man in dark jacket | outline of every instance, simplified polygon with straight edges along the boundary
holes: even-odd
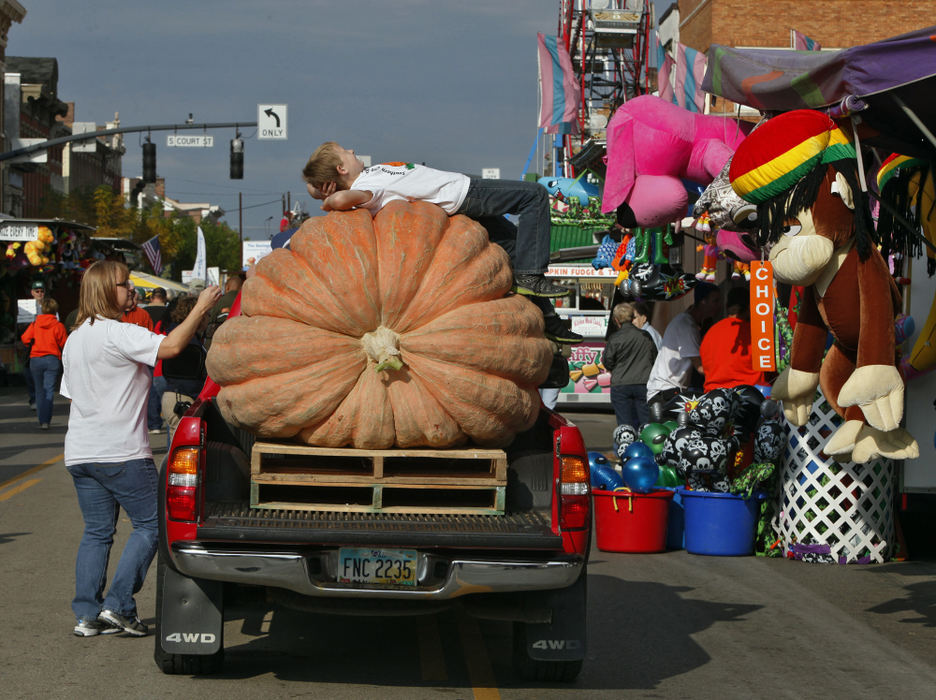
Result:
[[[639,430],[640,426],[650,420],[646,399],[646,384],[657,353],[656,345],[650,335],[633,324],[635,309],[633,302],[624,302],[616,305],[612,311],[612,320],[619,328],[609,339],[604,352],[602,363],[611,374],[610,396],[618,424],[628,424]]]

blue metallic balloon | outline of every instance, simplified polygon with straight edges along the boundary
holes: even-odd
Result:
[[[633,491],[645,494],[653,489],[659,477],[659,467],[652,456],[635,456],[625,462],[622,473],[624,484]]]
[[[624,484],[622,477],[613,467],[610,463],[603,464],[599,463],[592,466],[590,470],[590,484],[593,489],[612,491],[623,486]]]
[[[600,452],[596,451],[589,451],[587,454],[590,467],[594,468],[598,465],[602,464],[605,465],[609,465],[610,463],[606,456]]]
[[[620,456],[623,462],[625,462],[637,457],[645,457],[651,459],[653,459],[655,455],[649,446],[642,442],[635,442],[627,446],[627,447]]]

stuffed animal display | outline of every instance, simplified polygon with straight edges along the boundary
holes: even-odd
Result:
[[[859,186],[856,152],[847,134],[823,113],[799,109],[767,120],[736,149],[728,174],[735,193],[757,207],[757,244],[768,247],[776,281],[806,287],[792,341],[790,364],[776,379],[771,396],[782,400],[785,416],[797,427],[807,423],[818,385],[844,422],[830,438],[823,451],[839,460],[863,463],[879,456],[905,460],[919,456],[918,443],[901,426],[904,384],[895,364],[894,319],[899,310],[900,294],[877,247],[866,196]],[[834,341],[826,354],[826,339],[830,332]]]
[[[657,227],[681,219],[688,209],[688,195],[683,178],[702,185],[708,185],[721,170],[745,136],[741,126],[731,118],[710,116],[693,113],[658,97],[647,95],[634,98],[623,105],[612,116],[607,129],[607,165],[601,210],[607,214],[626,204],[626,215],[621,223],[625,226]]]

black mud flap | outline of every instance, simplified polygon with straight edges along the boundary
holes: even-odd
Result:
[[[220,582],[189,578],[165,566],[160,589],[157,593],[161,598],[159,629],[161,647],[167,654],[194,655],[210,655],[219,652],[223,643],[223,584]]]
[[[528,623],[517,626],[526,639],[521,641],[529,658],[536,661],[577,661],[585,658],[586,646],[586,576],[584,571],[575,584],[568,588],[542,593],[545,598],[545,603],[552,611],[552,619],[550,623]]]

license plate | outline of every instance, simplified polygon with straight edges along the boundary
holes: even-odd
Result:
[[[343,548],[339,550],[338,573],[338,582],[371,583],[416,586],[416,577],[417,553],[413,550],[380,549],[361,548]]]

